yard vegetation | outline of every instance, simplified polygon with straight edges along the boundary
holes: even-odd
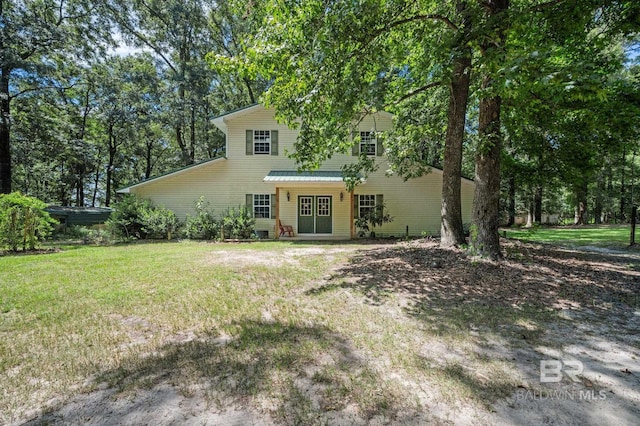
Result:
[[[578,247],[581,246],[593,246],[597,247],[622,249],[630,245],[630,225],[593,225],[591,226],[540,227],[516,229],[505,229],[507,237],[527,241],[551,244],[555,244]]]
[[[435,241],[417,241],[377,244],[266,242],[227,244],[196,242],[143,243],[105,247],[71,246],[53,254],[0,257],[0,423],[102,423],[149,424],[193,422],[212,424],[416,424],[453,422],[463,424],[534,423],[551,416],[561,422],[630,424],[640,416],[637,360],[640,355],[640,265],[634,253],[592,253],[505,240],[506,261],[500,262],[472,259],[459,250],[439,248]],[[585,365],[578,382],[540,383],[538,367],[541,359],[577,359]],[[551,391],[604,393],[606,399],[547,401],[547,405],[525,396]]]

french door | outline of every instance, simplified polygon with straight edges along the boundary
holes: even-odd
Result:
[[[302,195],[298,197],[298,233],[305,234],[332,234],[332,196],[318,196]]]

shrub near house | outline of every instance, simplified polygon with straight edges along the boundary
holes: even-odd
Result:
[[[32,197],[25,196],[18,192],[7,194],[0,194],[0,243],[3,248],[16,252],[21,246],[23,251],[30,250],[34,250],[40,240],[41,241],[51,234],[55,222],[45,210],[47,206],[43,201]]]

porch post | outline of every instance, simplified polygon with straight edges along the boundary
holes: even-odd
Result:
[[[275,213],[276,221],[274,229],[274,239],[279,239],[279,225],[280,221],[279,218],[280,192],[280,188],[276,185],[275,192],[276,198],[275,207],[276,211]]]
[[[353,189],[350,193],[350,214],[349,218],[350,222],[350,235],[351,239],[355,239],[354,215],[354,193]]]

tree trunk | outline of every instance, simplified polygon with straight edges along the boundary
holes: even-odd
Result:
[[[475,159],[475,188],[473,208],[473,232],[471,240],[472,250],[479,255],[493,259],[501,258],[499,235],[500,199],[500,160],[502,136],[500,130],[501,96],[490,93],[493,80],[489,70],[482,78],[481,88],[485,94],[480,100],[479,107],[479,120],[478,133],[480,140]],[[506,29],[508,25],[508,17],[506,13],[509,7],[509,0],[489,0],[481,3],[487,19],[486,30],[488,35],[484,36],[481,42],[481,53],[483,57],[492,57],[504,49]]]
[[[532,199],[530,195],[531,194],[528,194],[527,201],[526,206],[527,204],[527,221],[525,227],[529,228],[533,227],[535,212],[535,204]]]
[[[146,142],[145,147],[146,147],[145,154],[145,173],[144,178],[147,179],[151,176],[153,166],[152,157],[153,142],[151,138],[149,137]]]
[[[117,151],[117,146],[113,129],[113,124],[110,124],[108,130],[108,137],[109,149],[108,162],[106,174],[105,206],[109,208],[111,201],[111,190],[113,177],[113,173],[115,158]]]
[[[91,208],[96,206],[97,194],[99,186],[100,167],[96,167],[96,170],[94,178],[94,188],[92,198]]]
[[[9,80],[10,70],[3,67],[0,71],[0,161],[0,193],[10,193],[12,188],[12,179],[10,141],[10,103]]]
[[[243,78],[243,80],[247,88],[251,104],[257,103],[256,102],[255,96],[252,89],[250,80],[246,78]]]
[[[574,225],[582,225],[586,224],[587,202],[587,183],[585,178],[584,182],[580,183],[575,189],[576,199]]]
[[[636,155],[637,153],[635,149],[634,149],[632,157],[631,165],[630,178],[630,202],[632,207],[635,207],[635,196],[634,192],[635,188],[635,165]]]
[[[196,107],[195,102],[192,98],[190,109],[190,143],[189,154],[190,164],[195,163],[196,139]]]
[[[542,224],[542,191],[543,191],[541,186],[536,186],[534,193],[534,222],[538,224]]]
[[[84,180],[81,174],[79,173],[84,173],[84,171],[78,171],[78,176],[79,176],[76,182],[76,207],[80,207],[84,206],[84,201],[85,197],[84,192]]]
[[[515,206],[516,186],[515,178],[515,174],[511,174],[508,181],[509,189],[508,220],[507,226],[513,226],[515,223],[516,210]]]
[[[605,188],[604,169],[601,169],[598,177],[597,178],[597,185],[595,197],[594,214],[594,220],[595,224],[603,224],[603,201]]]
[[[622,154],[622,163],[621,168],[622,172],[621,179],[620,202],[620,206],[619,213],[621,222],[626,222],[626,205],[625,201],[626,195],[625,179],[626,159],[626,148]]]
[[[462,54],[454,59],[454,66],[450,90],[448,117],[448,123],[445,142],[443,172],[441,216],[441,246],[456,246],[466,243],[463,226],[461,204],[461,177],[463,141],[470,82],[471,54],[469,49],[465,48]],[[464,2],[458,2],[458,12],[463,14]]]
[[[474,234],[471,241],[474,252],[484,257],[495,259],[501,258],[499,235],[500,166],[501,135],[500,130],[500,119],[501,99],[498,95],[490,98],[483,98],[480,102],[478,133],[481,141],[476,154],[475,183],[475,189],[473,209]],[[491,84],[491,77],[485,76],[482,83],[483,90]]]

